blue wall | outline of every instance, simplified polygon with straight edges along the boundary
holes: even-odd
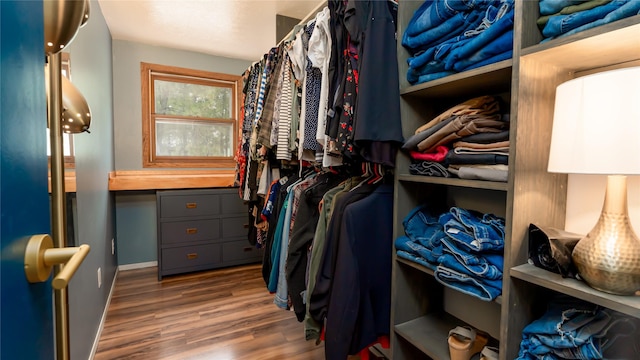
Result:
[[[143,263],[157,261],[157,232],[156,209],[156,197],[154,191],[140,192],[136,191],[119,192],[116,196],[116,214],[118,244],[117,248],[118,254],[118,261],[120,265],[127,264]]]
[[[250,65],[251,61],[216,56],[195,52],[143,44],[121,40],[113,40],[114,124],[115,170],[142,170],[142,131],[140,63],[144,62],[231,74],[241,75]],[[155,191],[142,192],[122,191],[116,194],[118,264],[123,265],[157,261],[157,229]],[[143,169],[147,170],[169,170],[167,169]]]
[[[108,175],[114,168],[113,121],[113,81],[111,36],[97,0],[91,2],[90,20],[81,28],[73,41],[65,51],[70,52],[70,61],[72,82],[84,96],[92,110],[91,133],[74,134],[74,140],[76,167],[76,242],[80,244],[90,244],[91,251],[69,285],[69,299],[71,360],[84,360],[90,357],[116,272],[117,258],[111,252],[111,239],[115,237],[114,195],[108,191]],[[98,268],[102,274],[102,285],[98,287]]]

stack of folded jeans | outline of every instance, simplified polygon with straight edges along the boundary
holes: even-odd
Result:
[[[417,263],[433,270],[435,278],[444,285],[487,301],[491,301],[501,294],[503,269],[504,225],[504,220],[492,214],[481,214],[477,212],[456,207],[452,207],[449,211],[436,216],[428,205],[422,205],[413,209],[403,220],[405,235],[398,237],[395,241],[397,256]]]
[[[406,235],[398,237],[395,241],[397,256],[420,264],[435,271],[438,264],[438,260],[443,253],[443,247],[441,240],[446,237],[443,226],[439,222],[438,216],[434,216],[432,212],[428,206],[424,205],[417,207],[410,211],[403,221],[403,225]]]
[[[412,85],[437,79],[454,73],[471,69],[511,58],[513,45],[513,0],[427,0],[416,10],[403,35],[402,44],[412,55],[407,59],[409,66],[407,79]]]
[[[413,160],[408,170],[413,174],[446,177],[457,176],[461,178],[500,181],[507,181],[507,170],[509,146],[509,116],[500,98],[493,96],[481,96],[466,101],[450,108],[416,130],[414,134],[403,144],[402,149],[408,152]]]
[[[608,309],[574,299],[564,297],[550,303],[548,309],[542,317],[523,328],[522,340],[517,360],[547,359],[640,359],[640,350],[637,343],[638,333],[638,320]]]
[[[543,42],[552,39],[573,34],[635,15],[640,14],[640,1],[636,0],[540,0],[539,4],[540,12],[540,17],[537,21],[538,26],[541,30],[544,37]]]
[[[440,216],[439,221],[442,225],[447,236],[441,240],[443,247],[443,254],[438,260],[439,264],[434,273],[435,278],[442,284],[486,301],[492,301],[502,293],[504,234],[504,219],[492,214],[481,214],[477,212],[456,207],[452,207],[449,212]]]

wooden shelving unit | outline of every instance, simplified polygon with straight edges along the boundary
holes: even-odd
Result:
[[[513,59],[504,61],[418,85],[410,85],[406,80],[408,51],[398,44],[402,124],[405,138],[409,138],[416,129],[451,106],[476,96],[498,95],[510,106],[510,150],[508,183],[410,175],[408,169],[410,158],[401,151],[396,160],[395,221],[394,236],[405,235],[402,222],[407,213],[420,204],[432,202],[441,207],[458,206],[496,214],[506,219],[503,285],[502,296],[492,303],[488,303],[448,288],[437,282],[431,269],[396,256],[393,263],[391,346],[390,358],[396,360],[420,358],[449,359],[447,340],[449,329],[467,324],[491,333],[495,341],[499,341],[500,359],[509,360],[517,357],[524,327],[536,319],[535,309],[548,303],[550,292],[572,296],[640,319],[640,296],[622,297],[599,292],[574,279],[564,279],[558,275],[527,264],[528,228],[530,223],[560,228],[565,225],[567,175],[547,173],[547,166],[556,86],[575,77],[614,68],[640,65],[640,15],[628,18],[570,36],[541,43],[542,37],[536,24],[539,13],[537,1],[516,1]],[[399,2],[398,38],[422,1],[410,1]]]

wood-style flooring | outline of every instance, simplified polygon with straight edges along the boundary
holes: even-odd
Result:
[[[314,341],[306,341],[302,324],[297,321],[294,313],[277,308],[273,303],[273,295],[269,294],[262,279],[260,264],[166,277],[160,283],[157,279],[157,267],[119,272],[94,360],[132,359],[193,360],[197,359],[226,360],[320,360],[324,359],[324,344],[316,345]]]

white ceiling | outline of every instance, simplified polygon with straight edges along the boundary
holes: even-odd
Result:
[[[276,14],[302,19],[325,1],[317,0],[98,0],[113,39],[123,40],[200,52],[220,56],[249,60],[257,60],[279,41],[276,37]]]

